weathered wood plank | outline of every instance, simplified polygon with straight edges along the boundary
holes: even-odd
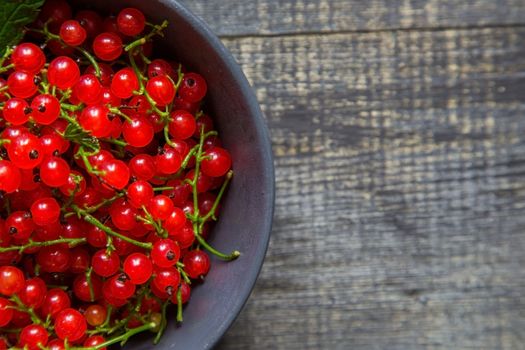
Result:
[[[497,29],[386,32],[225,40],[252,82],[271,128],[277,168],[277,196],[275,226],[267,260],[255,291],[242,315],[217,348],[231,349],[523,349],[525,322],[525,213],[525,44],[525,28],[501,28]]]
[[[367,1],[357,0],[241,0],[214,1],[209,0],[181,0],[197,14],[206,20],[218,35],[227,36],[315,32],[360,31],[407,28],[427,28],[458,27],[518,24],[525,24],[525,3],[521,0],[460,0],[371,0]]]

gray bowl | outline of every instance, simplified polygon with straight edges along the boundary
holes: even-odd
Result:
[[[173,0],[77,0],[81,7],[98,9],[103,13],[116,13],[124,7],[135,7],[141,9],[150,21],[157,22],[167,19],[170,24],[162,45],[166,47],[166,53],[204,76],[209,86],[207,101],[208,110],[214,118],[224,145],[232,154],[235,175],[221,209],[221,217],[212,234],[211,243],[220,250],[227,252],[236,249],[243,253],[237,261],[225,262],[214,259],[211,270],[204,283],[195,288],[190,301],[184,311],[184,323],[176,329],[173,312],[165,335],[155,349],[210,349],[228,329],[249,297],[261,268],[268,244],[273,214],[274,198],[274,176],[271,147],[266,126],[256,99],[250,86],[238,65],[219,40],[204,23],[178,2]],[[140,337],[126,346],[132,349],[152,349],[151,337]]]

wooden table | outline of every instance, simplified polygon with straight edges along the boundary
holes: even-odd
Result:
[[[525,349],[525,0],[186,0],[187,5],[210,24],[238,60],[254,87],[271,130],[276,163],[277,195],[274,229],[268,255],[258,284],[242,314],[217,348],[226,349]]]

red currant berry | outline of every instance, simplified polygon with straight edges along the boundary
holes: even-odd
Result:
[[[25,99],[17,98],[16,97],[10,99],[5,103],[3,111],[3,116],[6,121],[14,125],[23,125],[29,120],[29,116],[31,112],[31,109]]]
[[[113,297],[123,300],[129,299],[135,293],[136,287],[128,278],[124,273],[113,276],[112,278],[105,282],[103,288],[108,288]]]
[[[201,164],[202,168],[202,172],[208,176],[213,177],[219,177],[225,175],[231,167],[232,162],[231,157],[228,151],[220,147],[215,147],[210,149],[205,152],[205,157]]]
[[[148,257],[141,253],[132,253],[125,259],[123,267],[124,271],[129,278],[132,283],[136,285],[142,284],[147,282],[151,276],[153,271],[153,265]]]
[[[156,170],[154,158],[149,155],[145,154],[141,154],[134,157],[129,161],[129,165],[132,175],[141,180],[149,181],[156,174]]]
[[[33,220],[36,224],[42,226],[51,224],[57,221],[60,215],[60,207],[56,200],[50,196],[46,198],[42,198],[35,201],[31,207],[31,212]]]
[[[149,203],[153,197],[154,193],[153,188],[147,181],[139,180],[134,182],[128,187],[127,192],[127,197],[129,202],[133,207],[138,208],[149,204]]]
[[[96,327],[102,325],[107,317],[107,312],[106,308],[102,307],[103,306],[97,304],[93,304],[88,307],[85,312],[84,315],[88,324],[93,327]]]
[[[164,195],[158,195],[153,197],[148,206],[148,210],[152,217],[156,220],[164,220],[168,218],[171,214],[174,208],[173,202],[170,199],[170,198]]]
[[[65,350],[66,348],[63,340],[57,339],[53,339],[48,342],[47,347],[48,350]]]
[[[162,75],[151,78],[147,83],[146,90],[148,93],[158,106],[165,106],[171,103],[175,96],[175,88],[172,80],[165,75]]]
[[[185,214],[182,209],[175,207],[171,214],[170,215],[164,222],[164,228],[169,232],[177,231],[183,228],[185,223],[186,223],[186,218]]]
[[[7,160],[0,159],[0,191],[4,191],[8,193],[14,192],[19,188],[22,181],[22,175],[19,170],[14,164]]]
[[[35,228],[35,225],[33,221],[29,212],[25,211],[15,211],[10,214],[5,222],[5,226],[12,238],[18,241],[23,242],[29,239]]]
[[[193,103],[198,102],[202,100],[206,94],[207,90],[207,86],[206,82],[202,76],[196,73],[185,73],[183,80],[178,92],[181,98],[185,100]]]
[[[196,279],[207,274],[210,268],[210,260],[208,255],[204,251],[200,250],[195,250],[187,253],[183,258],[184,268],[189,277]]]
[[[41,271],[53,273],[64,272],[68,270],[71,255],[68,248],[62,247],[57,245],[53,245],[55,246],[44,247],[37,253],[36,262],[40,265]]]
[[[166,145],[155,158],[156,171],[160,174],[169,175],[176,173],[180,169],[182,162],[182,158],[179,152],[173,148]]]
[[[101,177],[105,184],[109,185],[109,186],[118,190],[122,190],[128,184],[130,177],[130,171],[127,164],[120,160],[112,159],[104,162],[101,166],[101,170],[103,173]]]
[[[46,284],[41,278],[35,277],[27,280],[24,288],[19,294],[20,300],[28,307],[35,309],[37,309],[43,304],[45,295],[47,291]]]
[[[73,90],[73,94],[82,102],[88,105],[91,105],[99,102],[102,98],[102,85],[94,74],[85,74],[80,77],[78,83],[74,86]]]
[[[48,69],[48,80],[50,84],[55,86],[60,89],[65,90],[74,86],[78,81],[80,77],[80,71],[78,66],[76,62],[72,59],[68,57],[64,56],[59,56],[50,62]]]
[[[154,243],[153,247],[151,251],[151,257],[153,262],[156,266],[166,268],[174,265],[179,260],[180,256],[180,249],[176,242],[170,239],[163,239]]]
[[[24,327],[20,333],[19,343],[18,345],[22,348],[29,350],[40,350],[42,346],[44,349],[47,344],[48,340],[48,333],[46,329],[41,325],[34,324]]]
[[[180,282],[180,275],[178,271],[173,267],[166,268],[156,268],[154,273],[156,277],[152,280],[154,286],[158,288],[161,291],[166,292],[170,296],[176,293],[178,286]]]
[[[109,32],[99,34],[94,40],[93,43],[93,50],[96,56],[102,60],[107,61],[112,61],[117,59],[122,53],[123,49],[122,42],[121,38],[117,35]]]
[[[34,135],[28,132],[24,132],[17,137],[8,145],[7,149],[9,157],[14,165],[15,165],[21,169],[32,169],[41,163],[43,158],[42,153],[38,151],[40,144],[39,139]]]
[[[32,113],[31,115],[34,120],[38,123],[44,125],[49,125],[53,123],[59,117],[60,113],[60,103],[58,99],[54,96],[49,94],[41,94],[34,98],[31,104]]]
[[[40,177],[43,182],[47,185],[51,187],[59,187],[67,184],[68,182],[70,172],[70,168],[67,162],[63,158],[51,156],[44,159],[44,160],[40,166]]]
[[[59,288],[55,288],[49,290],[46,294],[40,310],[45,319],[49,315],[54,319],[58,313],[63,310],[70,307],[71,301],[67,293]]]
[[[109,87],[114,73],[112,67],[109,65],[103,62],[99,62],[98,64],[100,72],[100,76],[99,79],[101,84],[105,87]],[[96,71],[93,65],[87,67],[84,73],[85,74],[92,74],[96,75]]]
[[[95,275],[91,275],[88,280],[85,274],[79,274],[75,279],[73,283],[73,291],[75,296],[80,300],[86,302],[93,302],[102,298],[102,287],[103,283],[100,278]]]
[[[123,136],[125,140],[130,146],[137,147],[144,147],[148,145],[153,139],[154,135],[154,130],[153,126],[150,121],[140,115],[136,115],[131,117],[131,121],[124,123],[122,129]]]
[[[11,296],[22,291],[25,285],[25,280],[23,272],[19,269],[13,266],[0,266],[0,294],[7,296]]]
[[[109,119],[109,115],[110,111],[106,106],[100,105],[92,105],[83,109],[78,121],[82,128],[91,133],[92,136],[99,138],[106,137],[110,135],[111,129],[111,122]]]
[[[109,209],[109,213],[111,217],[112,222],[118,229],[126,231],[132,230],[137,224],[136,217],[138,213],[136,209],[128,202],[125,199],[121,198],[114,201],[111,205]]]
[[[40,138],[41,151],[42,151],[44,157],[54,155],[58,155],[63,153],[69,149],[69,145],[68,141],[64,139],[56,133],[54,131],[53,133],[43,134]]]
[[[187,221],[183,227],[183,228],[178,231],[171,231],[169,232],[170,238],[174,239],[179,245],[181,249],[184,249],[189,247],[193,244],[195,240],[195,236],[191,222]]]
[[[34,95],[37,91],[37,86],[35,83],[33,74],[23,71],[15,71],[9,75],[7,82],[8,88],[9,93],[16,97],[23,98],[28,98]]]
[[[56,334],[60,339],[64,340],[66,339],[71,342],[75,342],[83,337],[87,329],[87,323],[85,317],[78,311],[74,309],[69,308],[61,311],[56,317],[54,325],[54,329]]]
[[[99,335],[94,335],[89,337],[84,341],[83,346],[87,348],[97,348],[97,350],[107,350],[107,347],[97,347],[97,346],[106,342],[105,338],[103,336]]]
[[[13,63],[16,70],[23,71],[27,72],[31,74],[37,74],[44,67],[46,60],[45,56],[43,52],[39,47],[32,43],[23,43],[16,46],[11,56],[12,63]]]
[[[71,46],[78,46],[82,44],[86,40],[87,34],[86,30],[84,29],[78,21],[74,20],[68,20],[63,22],[60,28],[59,34],[61,39],[67,44]]]
[[[112,79],[111,86],[111,90],[114,95],[120,98],[125,99],[130,98],[133,94],[133,92],[139,89],[139,83],[138,78],[133,69],[129,68],[124,68],[115,73]]]
[[[8,300],[4,298],[0,297],[0,327],[4,327],[8,325],[11,321],[13,317],[13,313],[12,303]]]
[[[62,185],[59,189],[64,195],[69,197],[73,195],[76,196],[81,194],[85,191],[87,186],[86,181],[84,177],[80,172],[74,170],[69,173],[66,183]]]
[[[118,270],[120,266],[120,260],[117,254],[113,253],[114,254],[109,254],[105,249],[101,249],[95,253],[92,257],[92,262],[93,271],[97,274],[102,277],[109,277],[115,274]]]
[[[85,30],[88,38],[93,38],[101,32],[102,28],[103,20],[101,16],[97,12],[90,10],[81,10],[76,13],[75,18]]]
[[[196,130],[196,122],[194,116],[187,112],[182,110],[177,110],[171,113],[171,120],[168,125],[169,125],[169,131],[170,135],[176,139],[183,140],[190,138],[194,134]]]
[[[173,69],[170,64],[166,61],[162,59],[154,59],[148,66],[148,77],[150,78],[154,78],[154,77],[167,75],[173,79],[175,77],[175,73]]]
[[[88,269],[90,265],[91,257],[89,253],[85,248],[81,247],[76,247],[71,250],[70,253],[69,271],[74,274],[79,274],[84,273]]]
[[[145,26],[146,21],[144,16],[142,12],[137,9],[133,8],[125,8],[118,13],[117,22],[118,30],[125,35],[131,36],[135,36],[141,33]]]

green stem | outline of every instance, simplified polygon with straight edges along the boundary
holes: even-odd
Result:
[[[126,46],[125,45],[124,51],[129,52],[136,47],[143,45],[150,39],[154,36],[157,35],[163,36],[162,31],[168,26],[168,22],[169,21],[165,20],[159,25],[154,25],[152,31],[143,37],[134,41]]]
[[[139,327],[128,330],[127,332],[119,336],[113,338],[93,347],[70,347],[69,350],[98,350],[123,341],[127,341],[131,337],[136,334],[155,328],[156,324],[152,322],[146,324]]]
[[[9,65],[2,67],[0,67],[0,73],[3,73],[15,67],[15,65],[13,64],[9,64]]]
[[[110,107],[109,109],[111,113],[118,115],[125,119],[127,122],[132,123],[132,119],[127,115],[120,111],[119,108],[115,107]]]
[[[39,242],[31,241],[24,245],[18,246],[0,247],[0,253],[3,253],[11,251],[19,251],[17,252],[22,253],[27,249],[41,247],[50,246],[60,244],[67,244],[71,246],[80,245],[78,244],[86,243],[86,238],[78,238],[72,239],[62,238],[59,239],[48,241]]]
[[[176,318],[177,322],[181,322],[183,321],[182,308],[182,295],[181,288],[180,286],[177,292],[177,314]]]
[[[193,226],[195,236],[200,245],[206,249],[207,251],[216,256],[224,260],[228,261],[237,259],[240,255],[240,252],[236,250],[232,252],[229,254],[225,254],[217,250],[205,241],[198,230],[198,226],[196,222],[195,222]]]
[[[10,297],[10,300],[16,304],[16,308],[20,311],[26,312],[30,316],[31,320],[34,324],[37,324],[41,325],[45,323],[36,315],[36,314],[32,308],[28,308],[20,299],[19,296],[15,294]]]
[[[162,304],[161,315],[162,315],[161,320],[160,327],[154,340],[154,344],[158,344],[162,336],[163,335],[167,325],[166,316],[166,311],[168,306],[170,302],[168,298],[168,300]]]
[[[72,205],[71,208],[76,212],[79,217],[83,217],[85,221],[97,227],[108,234],[112,236],[117,237],[127,242],[147,250],[152,250],[152,243],[146,243],[135,240],[114,231],[107,226],[102,223],[85,210],[82,209],[75,205]]]
[[[225,179],[221,187],[213,205],[211,209],[204,217],[200,217],[199,220],[201,223],[199,228],[199,232],[202,232],[202,228],[204,224],[205,223],[211,218],[216,221],[215,213],[220,202],[224,194],[227,187],[233,176],[233,171],[231,170],[226,174]]]

